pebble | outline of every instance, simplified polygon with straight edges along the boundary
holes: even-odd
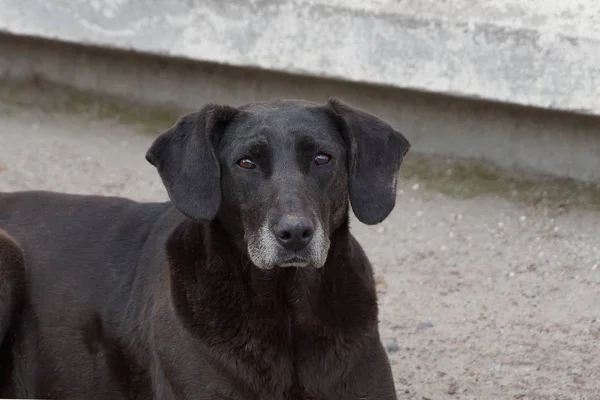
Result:
[[[447,390],[446,388],[446,393],[450,395],[454,395],[456,393],[457,389],[457,384],[456,382],[452,380],[448,385]]]
[[[573,367],[569,369],[567,373],[570,375],[580,375],[584,373],[586,371],[581,367]]]
[[[422,330],[432,328],[434,325],[430,322],[422,322],[418,324],[417,327],[418,330]]]
[[[498,373],[502,372],[503,368],[501,364],[495,363],[493,362],[488,365],[488,370],[492,372],[493,373]]]
[[[412,190],[415,191],[419,189],[420,185],[417,183],[418,184],[414,184],[412,187]]]
[[[453,212],[452,217],[453,218],[456,220],[460,220],[458,221],[462,220],[463,216],[462,214],[454,214]]]
[[[383,342],[384,349],[385,348],[388,353],[394,353],[398,351],[399,349],[396,339],[388,339]]]
[[[600,265],[600,263],[597,263],[593,265],[592,268],[593,271],[597,270],[599,265]]]

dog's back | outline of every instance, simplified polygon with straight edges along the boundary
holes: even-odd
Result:
[[[60,397],[60,382],[45,382],[46,376],[40,371],[50,371],[57,367],[56,362],[73,370],[73,374],[63,371],[57,376],[87,376],[87,382],[64,382],[64,386],[80,385],[75,392],[97,395],[104,393],[107,398],[118,398],[121,391],[114,377],[107,372],[120,368],[103,350],[108,347],[118,349],[118,343],[103,343],[113,330],[127,329],[132,322],[127,319],[144,300],[131,295],[136,289],[137,280],[142,279],[153,272],[143,268],[158,264],[140,260],[144,246],[155,246],[154,251],[146,254],[162,255],[161,242],[152,242],[152,232],[168,208],[168,204],[141,204],[125,199],[96,196],[67,195],[48,192],[0,193],[0,228],[9,233],[0,233],[0,337],[2,344],[0,351],[0,396]],[[40,393],[25,393],[22,388],[43,388]],[[52,387],[54,391],[44,393],[44,387]],[[135,297],[137,302],[129,302]]]
[[[87,288],[110,286],[107,281],[121,282],[124,276],[131,275],[133,267],[137,266],[141,252],[156,225],[161,222],[161,216],[169,207],[168,203],[144,204],[121,198],[113,197],[74,195],[49,192],[32,191],[0,194],[0,228],[6,231],[17,242],[24,252],[27,266],[28,285],[41,285],[30,290],[33,294],[43,293],[43,298],[48,299],[51,292],[66,295],[78,289],[70,282],[88,283]],[[81,301],[75,300],[73,305]]]

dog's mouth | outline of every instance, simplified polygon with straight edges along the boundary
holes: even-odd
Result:
[[[312,262],[306,259],[299,257],[292,257],[281,262],[277,262],[275,265],[278,267],[287,268],[291,267],[302,268],[310,266]]]
[[[316,260],[310,257],[302,257],[295,255],[291,257],[285,257],[277,258],[270,260],[266,262],[257,262],[253,260],[256,266],[262,269],[268,270],[279,267],[280,268],[314,268],[318,269],[323,267],[324,262],[323,264],[320,260]]]

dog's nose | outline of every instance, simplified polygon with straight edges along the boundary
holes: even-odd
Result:
[[[313,237],[314,229],[313,223],[308,218],[288,215],[281,218],[273,227],[273,231],[279,243],[286,249],[297,251],[306,247]]]

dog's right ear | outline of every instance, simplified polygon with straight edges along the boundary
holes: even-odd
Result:
[[[170,129],[158,136],[146,154],[146,160],[156,167],[171,200],[175,207],[187,217],[196,220],[211,220],[215,218],[219,210],[221,203],[220,166],[215,151],[215,145],[226,126],[240,111],[236,108],[225,106],[207,105],[200,111],[183,116]]]

